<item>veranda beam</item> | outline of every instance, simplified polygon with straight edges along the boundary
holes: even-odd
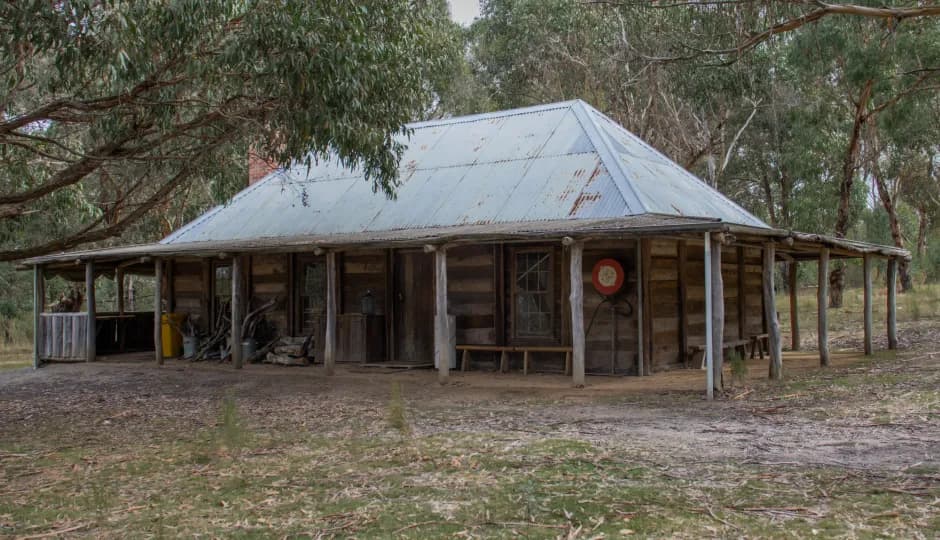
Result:
[[[887,327],[888,349],[893,350],[898,348],[897,333],[896,313],[897,303],[897,279],[898,263],[897,259],[892,257],[887,261]]]
[[[575,241],[570,244],[570,295],[572,346],[572,381],[574,386],[583,386],[585,382],[585,333],[583,315],[583,281],[582,264],[584,241]]]
[[[818,346],[821,366],[828,366],[830,362],[828,335],[827,315],[829,276],[829,248],[821,248],[818,266],[818,283],[817,300],[818,322]]]
[[[725,318],[723,281],[722,274],[722,241],[712,240],[710,244],[710,262],[711,270],[710,274],[711,282],[710,292],[711,296],[712,319],[711,328],[712,339],[711,343],[712,361],[710,368],[712,372],[712,384],[714,389],[720,392],[723,387],[722,373],[723,367],[724,334]]]
[[[704,269],[705,299],[705,334],[706,346],[705,350],[706,364],[707,396],[708,401],[714,399],[714,374],[713,370],[714,360],[712,327],[713,323],[712,277],[711,250],[711,235],[707,233],[704,236]]]
[[[782,379],[782,355],[780,329],[775,306],[774,272],[775,262],[775,246],[771,243],[765,243],[763,253],[763,272],[762,279],[764,303],[764,316],[767,326],[768,334],[770,363],[769,368],[769,378],[777,380]]]
[[[244,314],[245,313],[242,282],[244,273],[244,256],[240,255],[235,255],[232,260],[231,287],[232,285],[231,298],[231,330],[230,343],[233,366],[237,369],[243,368],[242,334],[242,327]]]
[[[34,332],[33,365],[34,369],[38,369],[41,364],[41,347],[43,342],[42,327],[42,320],[41,316],[44,309],[44,303],[45,299],[43,270],[41,265],[34,265],[33,279],[34,293],[33,300],[34,318],[33,322]]]
[[[326,285],[327,289],[326,294],[326,325],[324,339],[324,366],[326,374],[330,376],[334,374],[335,370],[335,363],[337,331],[337,310],[336,285],[337,281],[336,258],[336,254],[333,250],[326,253]]]
[[[162,309],[162,292],[163,270],[163,262],[159,259],[154,259],[155,276],[154,289],[154,307],[153,311],[154,319],[154,345],[156,361],[158,365],[163,365],[164,361],[163,357],[161,329]]]
[[[800,329],[798,315],[798,262],[794,260],[789,263],[788,287],[789,289],[789,299],[791,334],[791,350],[796,351],[800,350]]]
[[[86,263],[85,272],[86,297],[87,311],[86,342],[86,361],[91,362],[95,360],[96,356],[96,313],[94,263],[90,261]]]
[[[434,345],[435,363],[438,368],[439,383],[443,384],[448,381],[452,353],[449,342],[449,333],[447,305],[447,268],[446,249],[441,247],[434,250],[435,264],[435,320]]]
[[[863,312],[864,310],[864,354],[867,356],[873,354],[872,335],[873,320],[872,309],[872,287],[871,264],[871,256],[867,254],[863,258],[864,302]]]

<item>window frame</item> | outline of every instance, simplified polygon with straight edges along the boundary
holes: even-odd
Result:
[[[550,342],[554,343],[558,341],[556,304],[558,295],[555,286],[555,249],[548,246],[539,247],[535,246],[522,248],[513,248],[511,252],[512,261],[510,265],[510,287],[509,296],[511,324],[512,328],[511,339],[515,342]],[[521,254],[537,253],[547,255],[548,278],[545,293],[547,301],[549,319],[548,332],[544,334],[530,334],[520,333],[519,319],[520,315],[517,309],[517,299],[520,292],[527,292],[520,289],[517,278],[518,262]]]
[[[322,266],[325,274],[326,259],[324,256],[320,256],[309,254],[297,254],[293,260],[291,291],[292,309],[292,325],[291,334],[294,336],[300,336],[304,335],[303,304],[303,290],[304,270],[305,266],[313,264]],[[324,308],[322,317],[325,317],[326,311],[326,283],[324,283],[323,298]]]
[[[231,274],[234,263],[234,259],[224,259],[222,260],[213,260],[210,269],[210,284],[209,291],[211,306],[211,326],[213,329],[217,325],[219,314],[219,306],[218,299],[219,295],[216,294],[217,279],[217,269],[225,267],[228,267],[230,272],[229,281],[231,286],[232,275]],[[229,287],[228,299],[231,300],[231,287]]]

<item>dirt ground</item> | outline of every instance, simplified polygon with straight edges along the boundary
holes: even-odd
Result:
[[[5,486],[0,488],[0,535],[161,536],[151,527],[116,519],[82,520],[89,507],[60,502],[44,514],[37,509],[43,490],[83,489],[64,465],[103,471],[116,457],[165,451],[168,444],[197,443],[202,435],[226,428],[219,404],[230,398],[236,404],[242,428],[255,435],[252,452],[274,452],[298,442],[283,442],[286,433],[343,447],[351,440],[387,441],[399,431],[410,441],[448,441],[435,447],[445,465],[476,454],[505,460],[519,448],[519,456],[529,456],[532,445],[546,442],[583,444],[594,461],[612,460],[628,474],[637,466],[687,483],[676,492],[684,497],[712,487],[732,496],[735,486],[777,475],[796,475],[788,484],[812,483],[813,494],[804,502],[749,510],[729,503],[716,514],[708,504],[678,529],[618,525],[611,533],[598,524],[591,536],[584,522],[564,514],[556,524],[557,508],[538,519],[549,524],[533,532],[544,537],[611,537],[636,533],[646,536],[814,536],[824,515],[839,523],[855,518],[862,522],[833,532],[833,536],[862,537],[884,534],[935,538],[940,532],[940,354],[935,350],[938,320],[902,327],[902,351],[866,358],[855,352],[836,352],[832,367],[819,369],[814,352],[786,354],[784,383],[766,382],[766,361],[750,361],[748,377],[714,402],[704,401],[704,371],[683,370],[642,378],[588,377],[586,388],[572,388],[566,376],[453,372],[449,383],[441,386],[432,371],[400,371],[343,366],[330,378],[318,367],[249,366],[239,372],[226,365],[172,361],[161,367],[146,359],[116,358],[90,364],[54,364],[36,371],[25,369],[0,372],[0,465]],[[460,525],[453,529],[423,530],[425,522],[401,516],[405,529],[392,534],[377,522],[335,531],[320,525],[283,529],[300,536],[429,537],[467,531],[470,537],[533,536],[513,528],[487,528],[435,507],[433,494],[423,503],[435,523]],[[836,510],[836,485],[873,486],[888,499],[869,508],[853,501],[852,510]],[[99,506],[139,508],[158,503],[122,492]],[[240,529],[236,518],[214,528],[184,527],[176,532],[227,536]],[[773,529],[795,517],[809,529]],[[413,471],[403,483],[411,485],[424,474]],[[537,526],[524,516],[509,516],[526,526]],[[227,468],[240,459],[223,452]],[[292,520],[294,509],[276,515]],[[610,479],[593,469],[590,478]]]

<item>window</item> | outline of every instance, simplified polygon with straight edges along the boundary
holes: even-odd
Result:
[[[551,278],[552,258],[550,251],[523,251],[515,253],[513,274],[514,312],[514,334],[518,337],[544,337],[553,335],[553,312],[554,302]]]
[[[317,329],[317,324],[326,311],[326,277],[325,264],[321,261],[306,261],[300,260],[298,264],[298,282],[297,286],[299,317],[299,329],[302,335],[307,336],[313,334]]]
[[[218,317],[229,317],[231,312],[232,280],[232,268],[229,262],[215,264],[213,270],[213,283],[212,287],[213,303],[213,321],[218,321]]]

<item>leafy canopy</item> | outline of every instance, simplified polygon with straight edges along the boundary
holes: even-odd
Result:
[[[0,3],[0,260],[12,260],[118,236],[156,209],[173,210],[177,200],[199,206],[232,192],[233,187],[244,184],[244,163],[248,148],[279,164],[334,156],[347,166],[361,168],[376,190],[393,193],[401,147],[394,139],[404,124],[425,112],[433,102],[433,77],[458,44],[449,33],[446,11],[419,0],[358,0],[354,2],[286,2],[270,0],[172,0],[164,2],[81,0],[58,2],[30,0]]]

